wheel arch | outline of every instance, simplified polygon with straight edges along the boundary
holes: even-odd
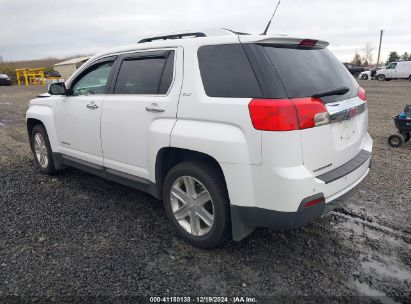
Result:
[[[33,144],[31,135],[34,127],[37,125],[41,125],[45,128],[46,128],[44,124],[41,120],[33,118],[28,118],[26,122],[27,131],[29,139],[30,147],[33,148]]]
[[[43,125],[46,130],[52,150],[54,151],[58,146],[57,138],[55,132],[55,126],[52,108],[50,106],[34,104],[30,106],[26,114],[26,122],[27,130],[30,137],[32,129],[35,125],[39,124]]]
[[[224,173],[220,165],[217,160],[208,154],[196,151],[181,148],[171,147],[164,147],[158,151],[156,158],[155,169],[155,176],[157,191],[158,194],[162,193],[162,187],[166,176],[170,169],[179,163],[190,160],[194,160],[208,163],[211,166],[217,171],[224,181],[224,185],[227,190],[227,188]]]

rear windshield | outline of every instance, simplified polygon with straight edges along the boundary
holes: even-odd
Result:
[[[358,85],[349,72],[328,49],[318,48],[284,47],[282,46],[264,45],[262,46],[278,72],[289,97],[290,98],[308,97],[343,87],[347,87],[351,90],[344,95],[324,97],[322,99],[325,103],[337,101],[354,97],[357,95],[357,89]]]

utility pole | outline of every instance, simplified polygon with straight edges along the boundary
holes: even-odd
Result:
[[[378,69],[379,64],[381,49],[382,39],[384,30],[381,30],[380,33],[379,50],[378,48],[377,66]]]

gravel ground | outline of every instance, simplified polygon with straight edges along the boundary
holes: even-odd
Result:
[[[370,133],[374,140],[373,166],[368,180],[346,206],[303,228],[276,232],[260,228],[241,243],[229,242],[215,250],[204,250],[191,247],[178,238],[171,225],[167,222],[162,203],[143,193],[70,168],[53,177],[40,174],[36,168],[29,149],[23,117],[29,100],[45,89],[33,87],[0,87],[0,302],[10,296],[17,296],[19,300],[44,299],[58,299],[63,296],[84,298],[98,296],[104,298],[163,295],[168,296],[272,296],[276,298],[261,298],[259,302],[280,299],[294,302],[299,299],[326,302],[354,302],[411,303],[411,227],[410,222],[411,144],[395,149],[388,147],[386,141],[388,136],[395,131],[391,117],[403,109],[406,103],[411,103],[411,83],[404,81],[379,82],[367,81],[360,83],[368,92],[370,115]]]

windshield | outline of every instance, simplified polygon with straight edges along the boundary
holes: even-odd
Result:
[[[328,49],[322,48],[306,48],[289,46],[267,45],[262,45],[271,60],[280,76],[289,97],[292,98],[309,97],[326,92],[332,91],[342,87],[346,87],[350,90],[344,95],[337,95],[322,97],[323,103],[333,102],[351,98],[356,96],[358,85],[354,79],[344,66]]]

